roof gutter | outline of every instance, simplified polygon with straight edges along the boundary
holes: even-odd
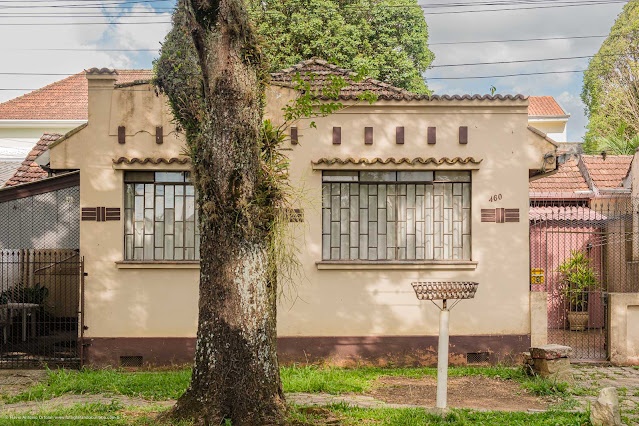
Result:
[[[77,120],[41,120],[19,119],[0,119],[0,128],[44,128],[53,129],[59,127],[76,127],[87,122],[87,119]]]

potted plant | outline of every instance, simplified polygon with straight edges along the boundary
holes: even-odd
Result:
[[[589,319],[588,304],[588,297],[590,292],[597,291],[600,285],[597,272],[592,264],[592,260],[584,252],[577,250],[571,250],[571,256],[560,265],[558,271],[561,275],[561,291],[569,305],[568,318],[569,326],[571,331],[582,331],[587,328]]]

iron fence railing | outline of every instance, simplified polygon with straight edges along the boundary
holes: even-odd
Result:
[[[607,358],[608,306],[608,294],[612,292],[639,292],[639,217],[637,216],[639,201],[625,194],[606,194],[563,197],[559,194],[550,194],[532,199],[529,213],[530,227],[530,245],[531,291],[545,291],[548,295],[548,343],[564,344],[573,347],[575,358],[601,360]]]
[[[76,367],[80,365],[81,356],[80,335],[80,314],[83,262],[77,250],[52,249],[44,250],[20,249],[22,250],[0,250],[0,368],[20,368],[59,365],[67,367]]]

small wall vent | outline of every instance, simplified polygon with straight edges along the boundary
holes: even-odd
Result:
[[[126,356],[120,356],[120,366],[123,367],[141,367],[143,363],[143,357],[141,356],[136,356],[128,355]]]
[[[467,364],[482,364],[489,363],[490,361],[490,356],[489,352],[470,352],[466,354],[466,358]]]

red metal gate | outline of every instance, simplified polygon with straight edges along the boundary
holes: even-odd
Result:
[[[633,246],[636,238],[633,231],[632,198],[619,196],[606,198],[597,202],[588,201],[534,202],[530,210],[530,249],[531,291],[546,291],[548,299],[548,343],[556,343],[573,347],[575,359],[590,360],[608,360],[608,293],[637,291],[635,250]]]

